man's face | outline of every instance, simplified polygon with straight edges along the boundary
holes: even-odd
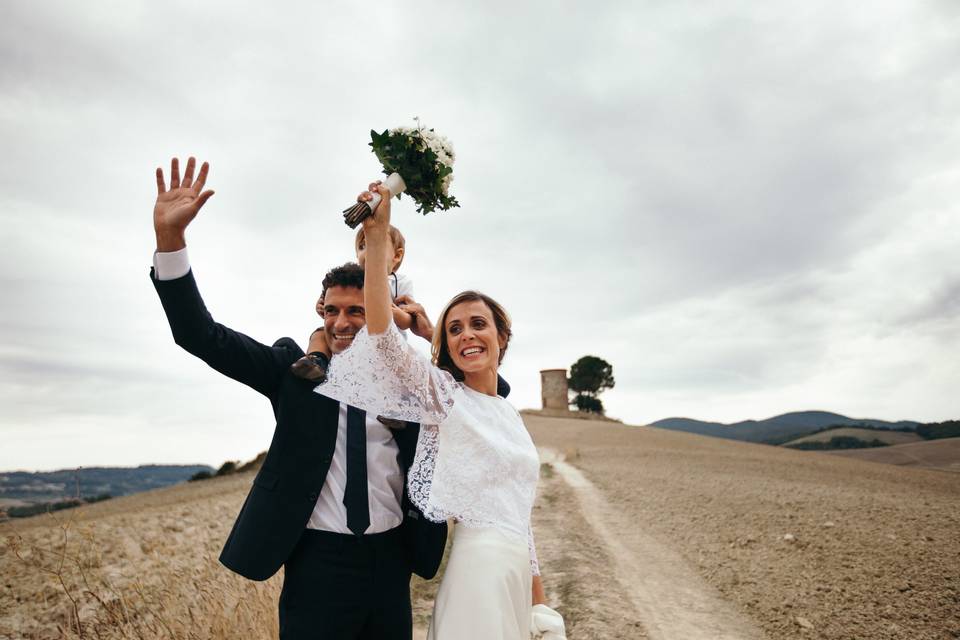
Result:
[[[364,290],[353,287],[334,286],[328,288],[323,299],[323,307],[324,329],[328,346],[333,354],[337,354],[345,350],[351,345],[356,334],[365,324]]]

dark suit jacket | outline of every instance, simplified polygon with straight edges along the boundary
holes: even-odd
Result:
[[[215,322],[205,307],[192,273],[174,280],[158,281],[151,270],[151,279],[159,295],[176,343],[218,371],[255,389],[270,400],[277,422],[268,452],[220,556],[220,561],[231,570],[253,580],[264,580],[272,576],[289,557],[305,528],[319,495],[332,460],[338,427],[339,403],[313,392],[315,384],[290,374],[290,365],[304,354],[291,338],[282,338],[269,347]],[[403,498],[403,535],[411,570],[424,578],[433,578],[441,561],[447,534],[446,523],[430,523],[409,500],[405,486]],[[420,425],[408,423],[407,428],[394,431],[404,470],[408,470],[413,460]],[[510,389],[504,382],[500,390],[504,396]]]

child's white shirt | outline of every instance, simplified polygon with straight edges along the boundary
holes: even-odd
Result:
[[[405,275],[394,272],[388,276],[388,284],[390,291],[392,301],[395,302],[398,297],[406,295],[414,299],[413,286],[412,279]],[[408,338],[408,330],[401,330],[400,332],[404,339]]]
[[[414,299],[413,284],[411,279],[405,275],[394,272],[388,276],[389,286],[392,300],[395,301],[398,297],[406,295]]]

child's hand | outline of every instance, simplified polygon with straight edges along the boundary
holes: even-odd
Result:
[[[428,341],[432,341],[434,328],[422,305],[414,301],[409,295],[398,296],[395,301],[399,308],[411,316],[412,320],[411,331],[416,335]]]
[[[322,295],[318,299],[316,303],[316,311],[319,316],[324,317],[324,299]]]
[[[403,330],[410,329],[414,323],[414,318],[409,312],[405,311],[395,304],[392,307],[392,313],[394,322],[399,329]]]

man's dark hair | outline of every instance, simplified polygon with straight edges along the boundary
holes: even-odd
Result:
[[[326,292],[329,287],[339,286],[342,287],[353,287],[359,289],[363,289],[364,285],[364,269],[358,264],[353,262],[349,262],[328,271],[322,282],[323,291],[320,297],[325,297]]]

